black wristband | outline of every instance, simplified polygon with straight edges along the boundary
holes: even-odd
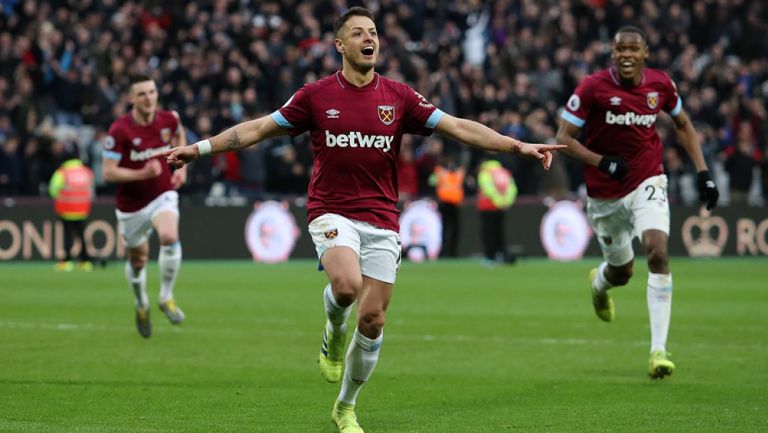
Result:
[[[626,162],[622,158],[615,156],[604,156],[600,161],[598,165],[599,170],[608,175],[612,178],[617,180],[621,180],[627,174],[628,170],[628,166]]]

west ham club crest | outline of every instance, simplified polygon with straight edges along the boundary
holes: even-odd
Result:
[[[395,113],[395,107],[390,105],[379,105],[377,108],[379,119],[386,125],[390,125],[394,121]]]
[[[649,108],[654,109],[658,106],[659,99],[659,95],[658,92],[649,92],[647,95],[647,104]]]
[[[170,141],[171,137],[171,129],[169,128],[162,128],[160,132],[162,142],[164,143],[168,143]]]

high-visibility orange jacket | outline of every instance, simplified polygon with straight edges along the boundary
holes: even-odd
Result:
[[[54,208],[57,215],[63,219],[70,220],[81,220],[87,218],[90,212],[93,198],[93,188],[94,176],[91,170],[79,160],[72,159],[64,162],[54,174],[49,184],[49,194],[54,200]]]
[[[463,201],[464,195],[464,190],[463,186],[465,174],[464,168],[459,168],[455,170],[449,170],[440,166],[436,166],[434,173],[436,177],[435,181],[436,193],[439,201],[446,203],[458,205]]]

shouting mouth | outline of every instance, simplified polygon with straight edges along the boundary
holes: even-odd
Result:
[[[627,60],[626,60],[619,62],[619,68],[622,73],[626,75],[630,74],[634,71],[635,67],[635,63],[631,61]]]

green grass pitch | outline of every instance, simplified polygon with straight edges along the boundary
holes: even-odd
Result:
[[[530,259],[511,266],[488,268],[469,260],[403,265],[389,311],[382,354],[377,369],[358,399],[358,416],[367,433],[548,432],[768,432],[768,263],[765,259],[673,260],[674,302],[669,346],[678,369],[670,379],[651,381],[646,374],[649,340],[645,288],[647,270],[641,257],[636,263],[636,276],[627,287],[612,291],[617,307],[617,320],[607,325],[592,313],[586,274],[599,262],[595,258],[573,263],[556,263]],[[321,292],[326,280],[310,260],[269,266],[243,262],[184,262],[175,293],[188,318],[180,327],[171,326],[157,308],[158,277],[156,264],[149,267],[149,291],[152,302],[153,337],[145,341],[135,331],[131,296],[119,262],[93,272],[55,273],[51,263],[0,264],[0,432],[133,433],[245,432],[334,433],[329,414],[339,387],[322,381],[315,365],[324,321]]]

